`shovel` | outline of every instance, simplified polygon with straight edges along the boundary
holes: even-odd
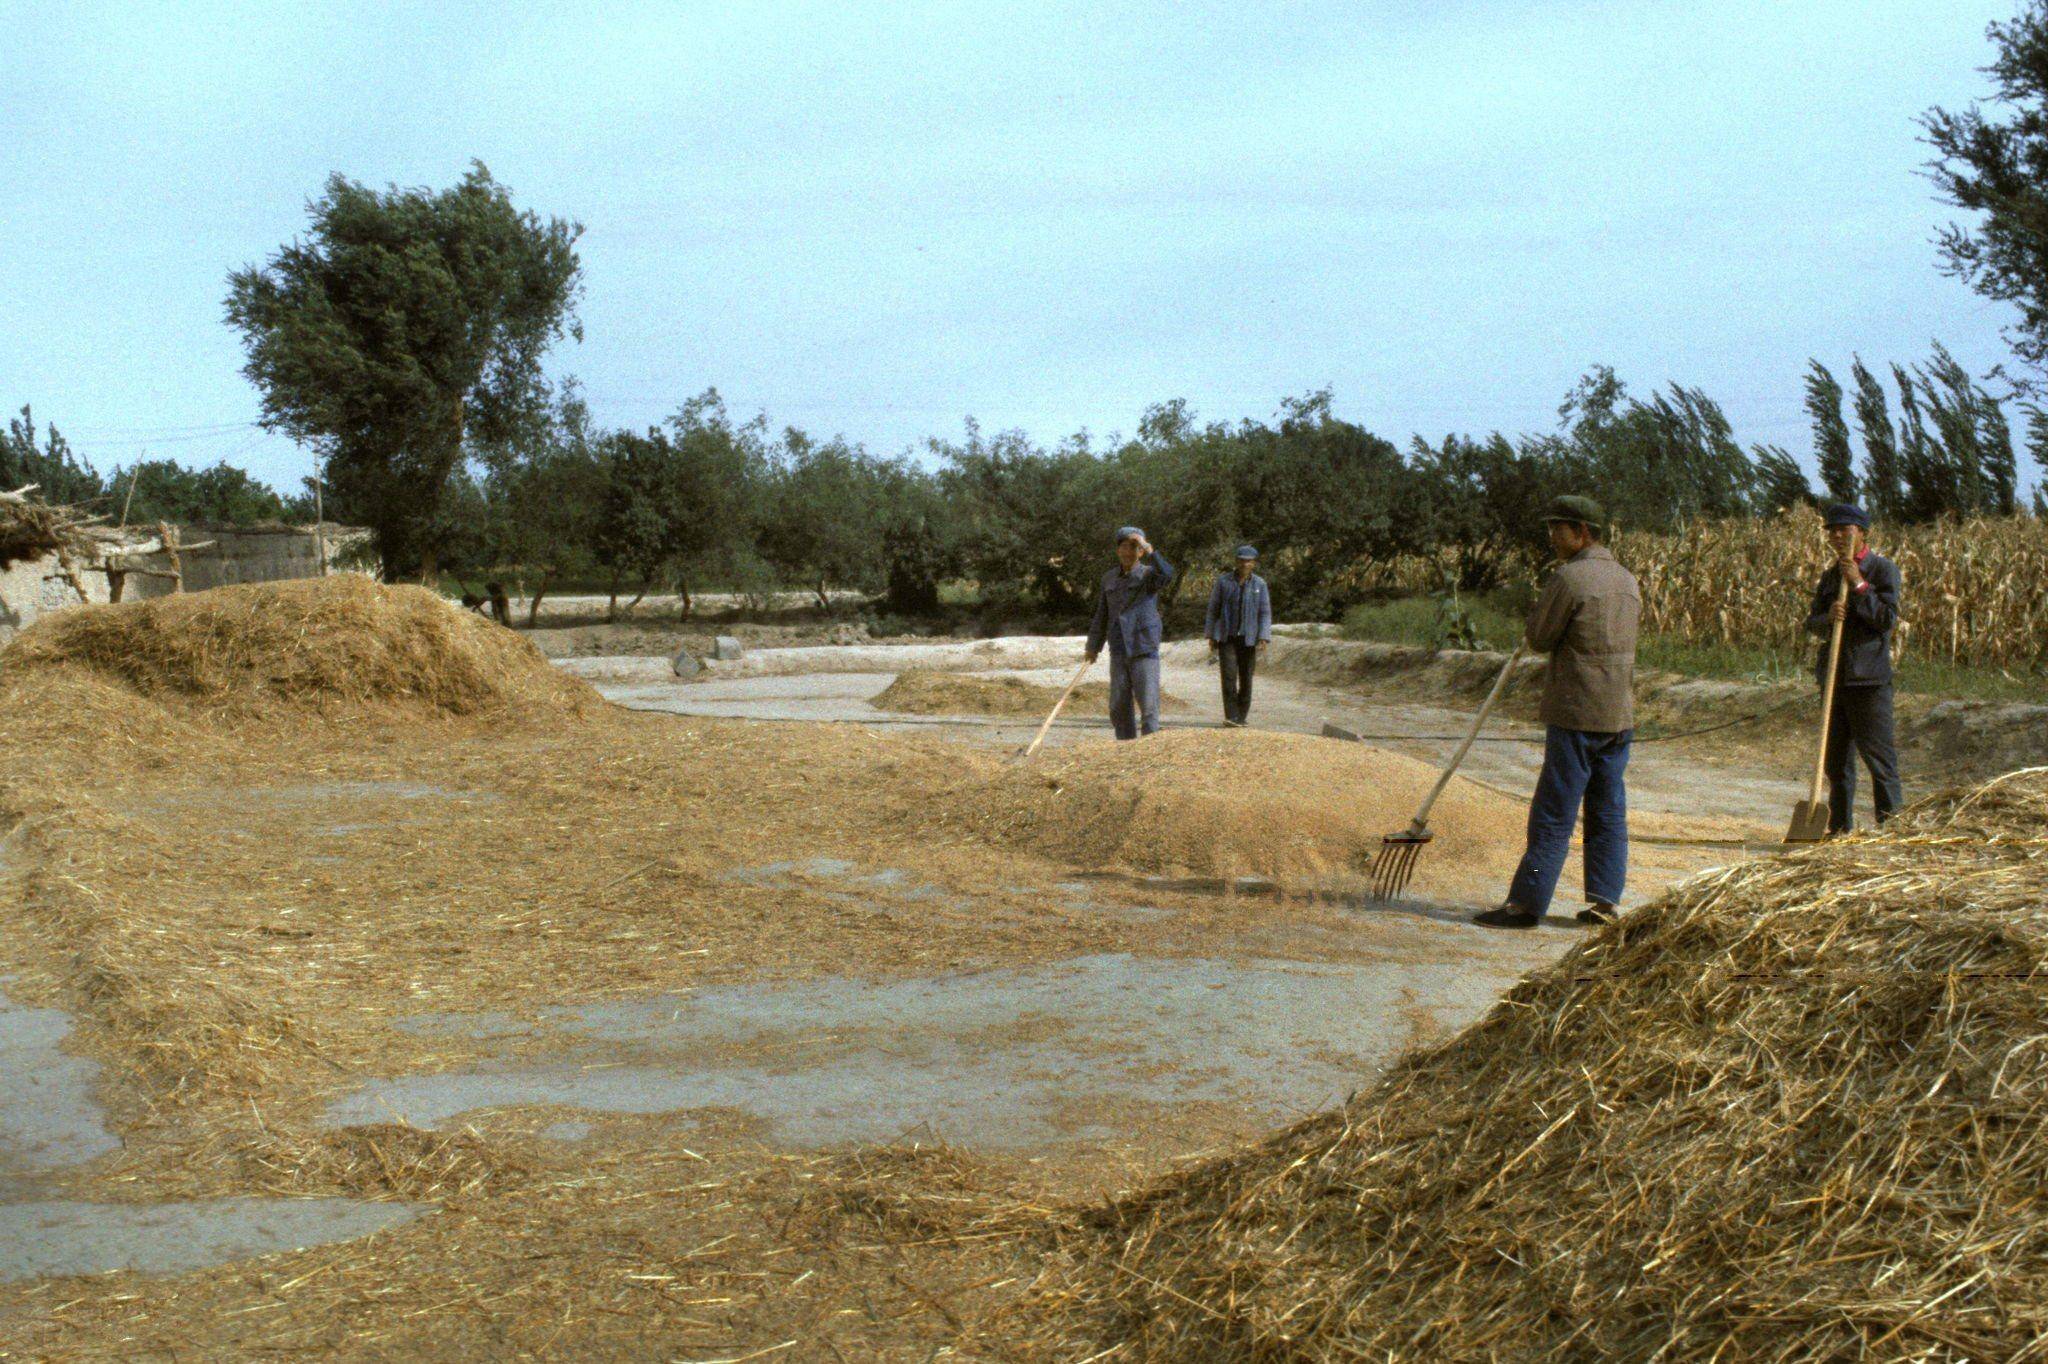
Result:
[[[1845,621],[1839,619],[1834,622],[1823,689],[1818,751],[1808,799],[1795,803],[1785,843],[1819,842],[1829,837],[1829,805],[1821,796],[1832,707]],[[1839,604],[1847,602],[1848,585],[1844,574],[1837,600]]]
[[[1036,752],[1058,715],[1093,663],[1093,659],[1087,659],[1081,664],[1063,690],[1028,746],[1019,754],[1019,760],[1028,759]]]
[[[1428,819],[1433,806],[1470,750],[1525,648],[1525,643],[1517,643],[1475,717],[1469,732],[1446,766],[1409,826],[1401,832],[1385,836],[1371,868],[1371,898],[1386,901],[1394,899],[1407,887],[1421,850],[1434,836],[1428,828]]]

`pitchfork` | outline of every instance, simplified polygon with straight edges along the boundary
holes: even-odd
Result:
[[[1428,819],[1433,806],[1466,756],[1524,651],[1524,644],[1517,643],[1475,717],[1469,732],[1446,766],[1408,827],[1403,831],[1385,836],[1371,868],[1371,896],[1379,900],[1393,900],[1407,887],[1422,848],[1434,837],[1428,826]]]

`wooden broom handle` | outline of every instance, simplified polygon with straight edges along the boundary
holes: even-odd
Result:
[[[1478,711],[1470,730],[1422,804],[1411,826],[1411,831],[1419,832],[1425,827],[1432,808],[1469,751],[1502,691],[1514,667],[1524,653],[1525,642],[1518,642]]]
[[[1832,709],[1832,699],[1834,695],[1845,622],[1845,618],[1833,623],[1827,672],[1823,685],[1823,704],[1819,735],[1819,744],[1809,798],[1809,804],[1818,804],[1823,780]],[[1849,593],[1846,574],[1842,574],[1837,604],[1846,604]]]
[[[1071,678],[1023,754],[1023,758],[1030,758],[1039,747],[1052,724],[1068,699],[1094,662],[1091,658],[1084,661]]]

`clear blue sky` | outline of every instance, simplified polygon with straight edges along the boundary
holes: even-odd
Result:
[[[2004,313],[1938,273],[1930,237],[1948,214],[1921,175],[1915,115],[1985,91],[1986,22],[2010,15],[2010,0],[1501,0],[1410,3],[384,5],[0,3],[7,53],[0,96],[0,403],[55,421],[103,468],[145,452],[205,463],[223,457],[283,486],[310,467],[303,452],[250,426],[259,408],[221,309],[227,273],[290,240],[330,171],[373,184],[446,185],[479,157],[524,206],[583,222],[586,340],[554,354],[608,425],[646,425],[713,384],[735,410],[895,452],[976,419],[1043,438],[1132,430],[1147,403],[1184,396],[1203,418],[1269,417],[1282,396],[1332,386],[1338,412],[1388,436],[1549,428],[1559,399],[1589,365],[1608,362],[1639,392],[1678,379],[1720,399],[1743,438],[1810,453],[1799,388],[1806,359],[1920,360],[1936,336],[1977,373],[2001,358]]]

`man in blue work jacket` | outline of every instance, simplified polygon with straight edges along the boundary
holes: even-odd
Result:
[[[1158,731],[1160,646],[1163,632],[1157,594],[1173,579],[1174,567],[1152,547],[1140,528],[1126,525],[1117,531],[1116,550],[1118,565],[1104,574],[1087,642],[1086,657],[1092,664],[1107,641],[1110,652],[1110,711],[1116,739],[1127,740]],[[1133,703],[1139,715],[1134,723]]]
[[[1257,657],[1271,640],[1271,613],[1270,594],[1265,580],[1254,572],[1258,556],[1255,548],[1247,544],[1237,548],[1235,570],[1220,576],[1212,589],[1205,619],[1205,632],[1212,656],[1219,664],[1226,726],[1241,727],[1247,722]]]
[[[1824,686],[1834,623],[1843,623],[1843,637],[1824,764],[1830,784],[1830,832],[1844,834],[1852,828],[1856,752],[1861,754],[1871,776],[1876,822],[1884,823],[1902,802],[1893,719],[1893,677],[1890,656],[1891,635],[1899,617],[1901,575],[1895,563],[1871,550],[1867,542],[1869,520],[1862,508],[1841,502],[1825,509],[1823,525],[1836,561],[1821,575],[1812,597],[1805,628],[1822,639],[1815,665],[1816,680]]]

